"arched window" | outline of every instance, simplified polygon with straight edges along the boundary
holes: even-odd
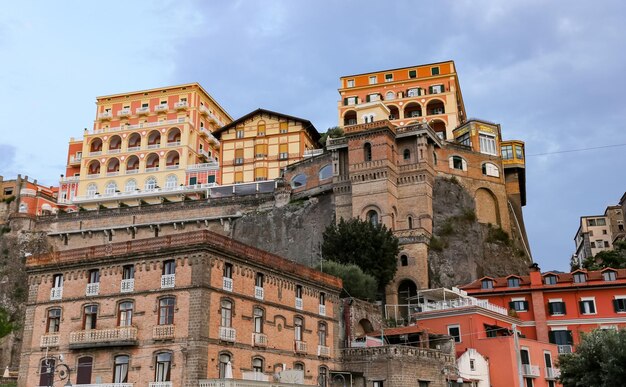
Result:
[[[408,227],[409,229],[413,229],[413,220],[412,216],[408,216],[407,221],[408,219]]]
[[[297,363],[294,363],[293,368],[295,370],[299,370],[303,372],[304,372],[304,363],[299,362],[295,362]]]
[[[145,190],[153,190],[156,188],[157,184],[156,178],[152,177],[149,177],[145,182]]]
[[[366,142],[364,146],[363,144],[363,159],[366,161],[372,161],[372,144],[371,144],[368,142]]]
[[[95,183],[91,183],[87,186],[87,190],[86,192],[88,197],[90,197],[90,198],[95,196],[97,192],[97,186]]]
[[[291,187],[295,189],[296,188],[301,187],[306,185],[307,181],[306,175],[302,174],[297,174],[291,181]]]
[[[134,192],[137,188],[137,183],[135,179],[130,179],[126,181],[125,186],[125,192]]]
[[[165,188],[172,189],[176,187],[177,183],[177,177],[174,175],[170,175],[166,177]]]
[[[409,149],[405,149],[403,152],[403,159],[406,160],[410,160],[411,158],[411,153]]]
[[[155,369],[155,382],[165,382],[170,381],[171,375],[171,368],[172,356],[170,352],[166,352],[156,354]]]
[[[263,309],[256,307],[255,307],[253,311],[253,325],[254,333],[263,333],[263,318],[264,316]]]
[[[25,203],[21,203],[19,206],[18,212],[21,213],[27,213],[28,211],[28,205]]]
[[[225,379],[227,375],[227,368],[232,374],[231,355],[227,353],[223,353],[219,355],[219,378],[221,379]]]
[[[41,361],[40,368],[40,379],[39,386],[47,386],[52,385],[53,376],[56,363],[54,359],[47,358]]]
[[[329,178],[332,177],[332,166],[331,164],[327,164],[320,169],[319,174],[319,180],[324,180]]]
[[[392,91],[388,91],[385,96],[386,101],[387,100],[391,100],[395,99],[395,93]]]
[[[112,195],[116,193],[117,189],[117,184],[114,182],[110,182],[106,185],[105,190],[105,194],[108,195]]]
[[[97,322],[98,306],[96,305],[89,305],[84,307],[83,320],[83,329],[86,330],[96,329]]]
[[[487,162],[482,164],[482,171],[483,175],[495,177],[499,177],[499,170],[498,168],[495,164]]]
[[[318,345],[322,346],[326,346],[327,336],[327,326],[324,322],[320,322],[318,326]]]
[[[263,359],[258,357],[252,359],[252,370],[256,373],[263,373],[264,368],[263,365]]]
[[[328,385],[328,368],[324,366],[320,366],[318,370],[319,373],[318,378],[318,386],[321,387],[327,387]]]
[[[121,355],[114,358],[114,370],[113,383],[127,383],[128,381],[129,356],[125,355]]]
[[[366,219],[369,222],[373,225],[375,225],[375,226],[379,224],[378,214],[375,210],[371,210],[367,212]]]
[[[401,261],[401,266],[408,266],[408,257],[405,255],[401,255],[400,259]]]
[[[466,171],[467,169],[467,164],[465,160],[462,157],[458,156],[451,156],[449,160],[449,165],[450,169],[453,169]]]
[[[132,325],[133,305],[133,301],[127,301],[119,303],[118,308],[118,326],[123,327],[130,326]]]
[[[221,327],[226,327],[230,328],[232,325],[232,302],[229,300],[223,299],[221,302]]]

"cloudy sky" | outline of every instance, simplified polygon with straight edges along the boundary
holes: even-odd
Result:
[[[524,212],[534,258],[544,269],[567,270],[579,216],[602,213],[607,205],[616,204],[626,189],[626,96],[623,71],[626,67],[626,4],[622,1],[471,0],[425,1],[202,1],[38,1],[6,2],[0,15],[0,174],[8,178],[20,173],[54,185],[63,172],[68,138],[81,136],[83,127],[92,127],[95,116],[95,96],[196,81],[201,83],[234,118],[260,107],[310,119],[321,132],[336,124],[338,78],[344,75],[453,59],[456,63],[468,115],[501,123],[504,137],[526,140],[528,203]],[[565,151],[605,146],[601,149],[573,152]]]

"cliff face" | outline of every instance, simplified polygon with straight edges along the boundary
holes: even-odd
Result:
[[[454,179],[437,177],[433,189],[433,235],[428,255],[431,287],[450,287],[468,283],[483,276],[504,276],[510,274],[526,274],[531,261],[529,257],[525,254],[518,235],[509,236],[496,225],[487,225],[476,222],[475,202],[471,195]]]

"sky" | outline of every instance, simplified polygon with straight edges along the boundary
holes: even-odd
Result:
[[[58,1],[5,2],[0,13],[0,174],[8,179],[20,173],[52,186],[64,172],[68,139],[81,137],[84,128],[93,128],[96,96],[191,82],[199,82],[235,119],[259,107],[308,119],[322,132],[337,124],[339,76],[451,60],[455,61],[468,116],[501,123],[504,138],[525,140],[527,156],[527,204],[523,211],[533,256],[543,270],[568,270],[580,216],[602,214],[607,205],[617,204],[626,189],[626,100],[624,70],[626,66],[626,3],[619,0],[589,1],[503,0],[380,1],[358,0],[274,1],[266,0],[232,1]],[[604,147],[574,153],[570,150]]]

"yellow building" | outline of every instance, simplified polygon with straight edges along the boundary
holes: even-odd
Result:
[[[93,208],[99,205],[114,207],[121,205],[134,205],[143,201],[156,204],[165,198],[169,200],[181,200],[187,195],[197,195],[209,186],[219,183],[219,156],[220,143],[211,133],[232,121],[227,112],[197,83],[97,97],[97,114],[92,131],[85,130],[79,161],[80,173],[72,173],[72,178],[78,180],[77,189],[74,193],[73,203],[86,208]],[[77,153],[77,149],[70,149],[70,157]]]
[[[443,139],[452,139],[452,131],[467,120],[455,65],[452,60],[436,63],[340,77],[341,85],[339,91],[341,98],[338,105],[339,127],[389,119],[396,127],[426,122]]]
[[[281,170],[288,165],[320,152],[318,142],[320,135],[311,122],[307,120],[263,109],[257,109],[226,125],[214,133],[221,143],[221,164],[222,184],[242,183],[275,179],[281,176]]]

